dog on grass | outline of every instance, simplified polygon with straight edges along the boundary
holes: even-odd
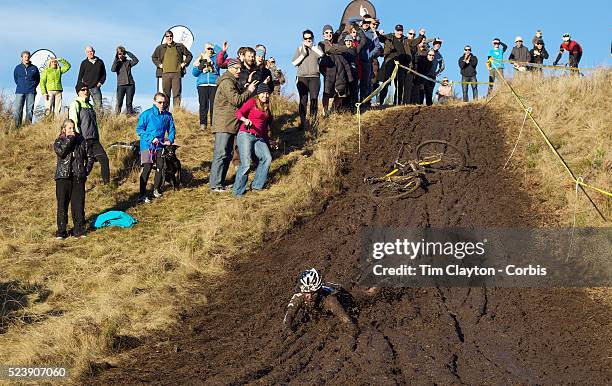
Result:
[[[162,169],[157,171],[162,172],[162,182],[161,186],[165,186],[165,182],[171,182],[175,191],[181,188],[180,187],[182,176],[182,172],[181,163],[177,157],[176,150],[179,146],[173,144],[164,146],[160,156],[163,160],[162,165]],[[155,168],[158,168],[157,164]]]

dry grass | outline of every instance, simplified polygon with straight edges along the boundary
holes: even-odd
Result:
[[[328,120],[325,127],[331,134],[323,135],[304,149],[295,150],[275,160],[272,165],[270,189],[259,195],[237,200],[230,195],[215,195],[209,192],[206,183],[209,171],[213,140],[211,133],[199,131],[197,115],[185,112],[175,114],[180,159],[192,178],[191,185],[178,192],[170,192],[150,205],[132,206],[138,190],[138,168],[133,169],[127,152],[107,150],[111,161],[112,176],[124,176],[115,188],[102,186],[97,163],[87,184],[86,213],[89,217],[113,207],[124,208],[141,222],[131,230],[105,229],[90,233],[88,239],[57,242],[53,237],[55,226],[54,168],[55,158],[51,145],[58,131],[58,126],[41,123],[27,127],[18,133],[0,134],[0,200],[3,209],[0,215],[0,295],[14,299],[15,307],[3,309],[0,318],[0,363],[23,364],[54,364],[68,366],[74,375],[87,374],[97,360],[112,353],[119,335],[140,337],[168,327],[177,320],[181,307],[205,303],[207,299],[191,297],[191,288],[215,281],[223,272],[224,262],[231,258],[238,258],[259,247],[265,236],[286,230],[298,219],[316,212],[324,201],[337,191],[336,178],[342,152],[356,142],[347,140],[356,133],[351,116],[337,116]],[[135,140],[136,118],[106,117],[101,124],[101,143]],[[273,106],[274,113],[285,126],[275,128],[276,132],[291,140],[297,107],[291,101],[276,100]]]
[[[192,288],[216,281],[224,272],[224,263],[231,258],[239,258],[258,248],[266,236],[287,230],[300,218],[317,213],[328,198],[338,191],[338,175],[344,154],[356,148],[356,122],[352,116],[339,115],[328,118],[318,131],[322,134],[300,150],[286,146],[287,154],[273,161],[270,188],[263,195],[236,200],[229,195],[211,195],[206,186],[212,151],[212,134],[198,130],[197,115],[180,111],[175,115],[178,130],[179,156],[192,178],[191,185],[178,192],[170,192],[152,205],[131,206],[137,194],[138,167],[134,169],[126,151],[109,151],[113,176],[123,176],[116,188],[102,187],[97,164],[88,183],[86,213],[89,217],[119,205],[141,222],[132,230],[106,229],[94,232],[85,240],[55,241],[54,155],[51,146],[59,127],[42,122],[16,133],[0,134],[0,264],[0,299],[8,294],[14,301],[0,311],[0,363],[59,365],[70,367],[73,375],[88,374],[95,362],[113,353],[118,337],[125,335],[141,337],[176,323],[180,311],[185,305],[205,304],[207,299],[193,297]],[[612,187],[609,83],[612,76],[610,71],[597,73],[591,78],[567,78],[518,81],[514,84],[577,175],[588,177],[587,182],[606,188]],[[511,166],[522,168],[552,219],[559,218],[568,224],[572,217],[574,187],[531,126],[527,127]],[[121,116],[104,119],[101,128],[102,144],[134,140],[136,119]],[[502,91],[490,103],[508,129],[508,138],[515,138],[523,116],[509,93]],[[273,110],[280,123],[274,131],[293,144],[304,143],[292,132],[296,122],[296,105],[283,99],[274,101]],[[578,224],[601,224],[581,195],[578,204]],[[386,116],[384,110],[366,113],[363,120],[373,125]],[[593,194],[601,208],[610,216],[610,201]],[[4,125],[9,117],[3,117],[0,121]]]
[[[612,120],[612,93],[609,88],[612,83],[612,70],[601,69],[583,77],[566,76],[551,78],[527,77],[513,80],[512,84],[526,105],[533,108],[533,115],[576,176],[583,178],[586,183],[612,192],[612,131],[610,127]],[[575,185],[565,170],[532,123],[528,120],[513,159],[508,165],[518,167],[538,198],[543,210],[551,213],[551,220],[558,219],[560,225],[572,225],[576,207],[576,226],[598,226],[609,225],[612,220],[612,199],[589,189],[586,190],[609,221],[604,222],[580,190],[576,201]],[[506,86],[501,84],[499,91],[489,104],[495,110],[501,122],[508,129],[508,149],[513,148],[525,114]]]

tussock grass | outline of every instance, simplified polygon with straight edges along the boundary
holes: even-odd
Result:
[[[545,78],[527,76],[512,80],[512,84],[526,105],[533,108],[533,115],[576,176],[583,178],[586,183],[608,191],[612,191],[612,131],[610,127],[612,120],[612,94],[609,87],[612,82],[612,70],[600,69],[583,77],[569,76]],[[612,219],[612,199],[591,190],[585,189],[609,221],[603,221],[580,190],[576,201],[575,185],[557,158],[546,144],[532,122],[528,119],[515,154],[509,165],[520,170],[538,198],[543,209],[551,213],[551,221],[558,219],[560,225],[572,226],[575,212],[577,226],[609,226]],[[513,148],[525,114],[506,86],[499,84],[499,90],[489,104],[495,110],[500,121],[507,129],[507,142],[509,149]]]
[[[280,124],[273,129],[287,143],[286,154],[274,160],[271,170],[271,187],[263,193],[236,200],[230,195],[211,194],[206,186],[212,155],[213,135],[208,131],[200,131],[196,114],[183,111],[175,112],[180,159],[190,178],[188,186],[177,192],[169,191],[153,204],[135,206],[139,170],[125,149],[108,150],[113,178],[119,178],[112,187],[102,186],[97,163],[87,183],[86,214],[88,218],[111,208],[125,209],[141,222],[131,230],[105,229],[90,233],[88,239],[59,241],[54,240],[56,206],[54,188],[55,157],[51,146],[59,129],[59,124],[40,123],[3,135],[0,145],[0,201],[3,209],[0,214],[0,288],[18,306],[0,313],[6,331],[0,334],[0,363],[23,364],[55,364],[69,367],[75,376],[89,374],[100,359],[115,353],[121,336],[141,337],[158,330],[164,330],[176,322],[183,307],[206,303],[207,299],[193,296],[192,288],[218,280],[228,259],[246,256],[261,245],[264,240],[288,229],[299,219],[317,212],[338,187],[336,180],[343,153],[356,142],[349,140],[356,132],[353,117],[347,115],[329,118],[322,127],[328,133],[304,144],[295,128],[297,106],[288,100],[276,99],[271,107]],[[108,116],[101,120],[101,142],[106,145],[116,141],[130,142],[135,139],[136,117]]]

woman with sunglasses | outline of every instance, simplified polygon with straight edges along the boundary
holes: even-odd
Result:
[[[300,103],[299,104],[300,127],[303,131],[306,127],[307,107],[310,102],[309,112],[309,116],[312,121],[316,120],[318,108],[318,97],[320,90],[320,85],[319,58],[325,54],[317,45],[313,45],[314,33],[310,30],[306,30],[302,32],[303,37],[303,41],[297,49],[292,59],[292,64],[297,67],[297,78],[296,80]]]
[[[197,78],[196,82],[198,91],[199,103],[200,129],[204,130],[208,127],[209,121],[211,127],[213,122],[214,102],[217,87],[216,82],[219,76],[219,67],[217,61],[217,55],[215,47],[212,43],[206,43],[204,50],[195,61],[192,71],[193,76]],[[207,118],[210,114],[210,119]]]

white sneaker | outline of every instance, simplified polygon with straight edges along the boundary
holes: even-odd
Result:
[[[142,196],[138,198],[138,203],[144,203],[148,204],[152,202],[151,201],[147,196]]]
[[[153,196],[156,198],[158,198],[162,197],[162,193],[157,190],[154,190],[153,192]]]

